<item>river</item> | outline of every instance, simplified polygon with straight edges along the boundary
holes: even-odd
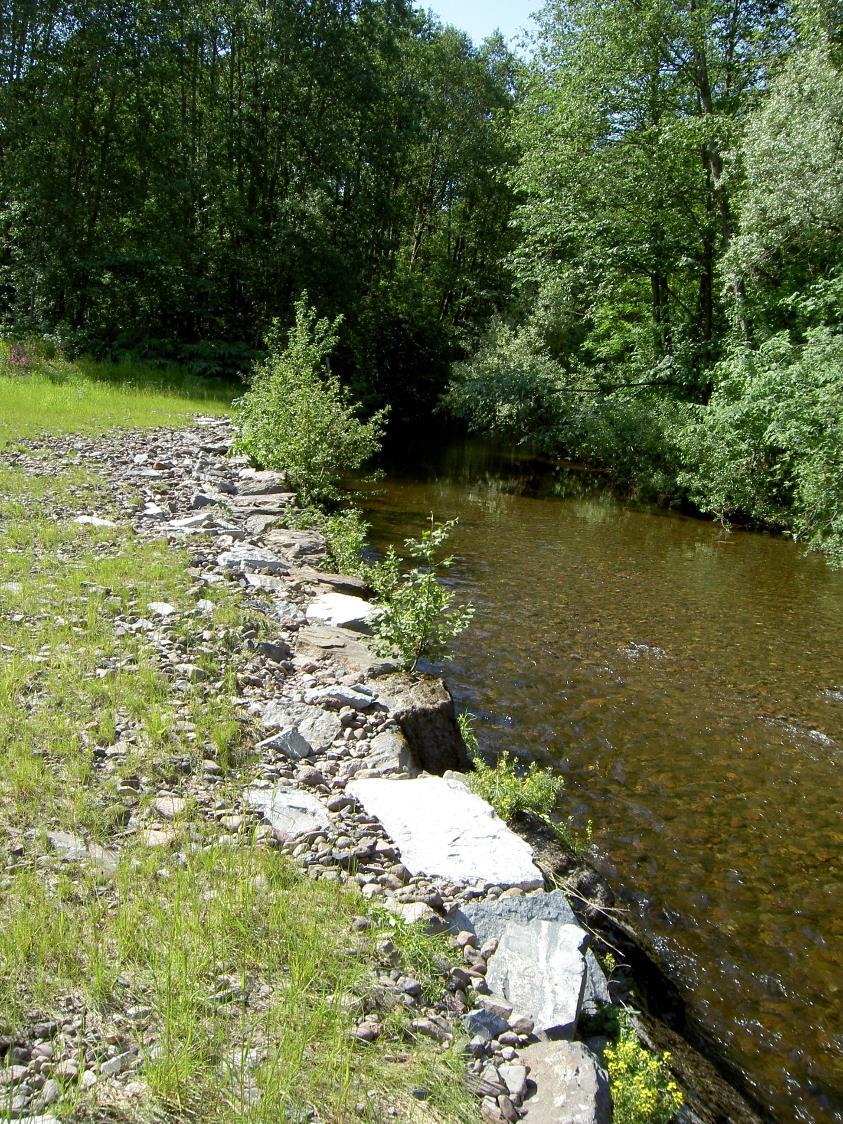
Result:
[[[450,543],[457,558],[450,580],[477,606],[473,624],[453,645],[453,658],[443,669],[460,706],[474,712],[483,751],[507,750],[550,765],[566,779],[565,803],[580,825],[592,820],[598,867],[616,888],[691,1001],[691,1010],[714,1032],[728,1055],[745,1071],[759,1099],[779,1121],[843,1121],[843,1039],[840,1002],[843,979],[843,898],[840,879],[843,730],[843,575],[784,539],[758,533],[726,532],[716,524],[623,503],[579,473],[471,443],[449,446],[422,468],[393,471],[366,500],[376,547],[417,534],[432,511],[439,520],[459,518]]]

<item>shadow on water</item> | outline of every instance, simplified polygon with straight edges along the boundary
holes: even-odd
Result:
[[[843,1121],[843,1073],[839,1017],[843,964],[843,915],[840,880],[843,725],[843,576],[782,538],[749,532],[727,533],[713,523],[622,503],[595,477],[526,453],[512,456],[483,443],[453,443],[432,459],[394,464],[367,503],[376,546],[417,534],[432,510],[438,519],[459,518],[450,546],[458,557],[451,578],[478,608],[473,626],[457,643],[447,674],[457,699],[478,715],[482,746],[549,763],[566,777],[568,802],[577,820],[593,819],[601,871],[622,890],[628,907],[687,991],[696,1016],[709,1026],[779,1120]]]

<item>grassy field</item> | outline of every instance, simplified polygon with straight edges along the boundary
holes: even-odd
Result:
[[[236,594],[221,586],[196,589],[184,555],[161,542],[141,542],[128,529],[77,526],[67,512],[94,509],[108,516],[108,488],[94,474],[57,469],[41,476],[0,466],[0,837],[9,841],[0,878],[0,1033],[25,1038],[34,1023],[76,1016],[79,1070],[59,1077],[60,1097],[48,1110],[69,1121],[305,1121],[312,1109],[324,1120],[468,1121],[477,1113],[461,1079],[461,1055],[413,1037],[405,1010],[382,1014],[384,1035],[369,1045],[348,1036],[378,970],[376,945],[385,921],[375,913],[367,930],[354,923],[368,909],[356,889],[308,880],[292,863],[245,830],[235,839],[188,794],[209,757],[223,770],[213,798],[234,809],[249,778],[252,735],[232,708],[238,653],[225,639],[252,625]],[[193,411],[222,411],[225,401],[192,390],[97,379],[78,367],[59,383],[47,370],[0,376],[0,435],[7,442],[36,432],[100,431],[108,424],[145,426],[186,422]],[[152,601],[168,601],[182,609],[176,637],[182,656],[223,687],[212,692],[163,673],[152,644],[142,631],[123,635],[115,618],[143,611]],[[157,847],[127,827],[128,812],[144,814],[160,788],[188,792],[187,804],[171,825],[171,838]],[[413,930],[390,931],[407,971],[437,987],[431,965],[442,949]],[[59,829],[118,854],[114,870],[91,861],[63,861],[46,834]],[[137,1048],[137,1084],[82,1080],[105,1061],[107,1044]],[[0,1119],[10,1108],[14,1085],[0,1083]],[[422,1106],[410,1094],[419,1085],[430,1091]],[[213,609],[195,607],[198,598],[213,600]],[[193,650],[204,632],[214,643]]]
[[[45,358],[34,349],[21,351],[0,342],[0,446],[16,439],[33,437],[44,432],[101,432],[115,426],[134,428],[187,424],[196,413],[221,414],[228,412],[232,399],[243,391],[241,384],[233,380],[204,379],[174,367],[155,367],[127,359],[118,363],[81,359]]]

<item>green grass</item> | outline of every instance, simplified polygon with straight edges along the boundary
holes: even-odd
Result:
[[[223,414],[228,412],[232,399],[242,392],[241,384],[191,375],[177,367],[157,367],[128,359],[115,363],[81,358],[69,361],[60,357],[46,358],[34,348],[25,349],[21,365],[12,361],[9,345],[0,343],[0,447],[14,440],[35,437],[46,432],[102,432],[111,427],[140,428],[188,424],[196,413]]]
[[[0,874],[0,1033],[23,1031],[34,1020],[60,1016],[72,1000],[102,1045],[109,1040],[138,1045],[142,1093],[127,1101],[118,1084],[102,1081],[90,1091],[70,1079],[52,1110],[63,1119],[161,1120],[214,1122],[302,1120],[311,1106],[326,1120],[382,1120],[389,1104],[403,1120],[468,1121],[476,1114],[457,1049],[444,1051],[408,1033],[409,1014],[391,1012],[380,1040],[367,1046],[347,1035],[377,970],[376,932],[356,931],[351,921],[366,908],[356,889],[311,880],[247,830],[232,843],[202,801],[201,760],[214,756],[226,773],[214,796],[234,809],[249,778],[252,735],[233,708],[238,655],[224,640],[253,622],[228,587],[195,587],[184,555],[162,542],[138,541],[128,529],[78,526],[64,513],[88,506],[109,514],[107,482],[78,471],[36,477],[0,467],[0,832],[14,857]],[[144,632],[115,635],[116,616],[143,616],[150,601],[169,601],[182,611],[172,635],[182,660],[203,665],[211,679],[181,687],[162,672]],[[169,846],[151,848],[125,829],[129,805],[118,789],[134,777],[146,782],[132,809],[143,812],[163,785],[190,797]],[[46,832],[58,828],[121,850],[117,873],[109,878],[87,864],[61,862],[49,846]],[[407,936],[408,960],[432,987],[431,967],[439,951],[415,933]],[[128,750],[108,771],[96,763],[121,735]],[[215,609],[198,623],[189,615],[197,598],[213,599]],[[194,650],[203,630],[213,630],[212,655]],[[431,1093],[419,1107],[409,1091],[421,1084]],[[139,393],[138,415],[151,420],[149,398]],[[73,428],[69,414],[57,405],[58,427]],[[131,1008],[148,1011],[137,1022],[126,1017]],[[248,1096],[251,1081],[262,1095],[254,1104]],[[255,1050],[253,1068],[242,1063]]]

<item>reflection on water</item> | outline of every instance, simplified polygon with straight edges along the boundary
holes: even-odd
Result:
[[[479,717],[482,744],[551,763],[567,777],[567,799],[579,820],[593,819],[603,871],[625,894],[676,975],[692,986],[696,1011],[716,1032],[780,1120],[843,1121],[840,996],[843,979],[843,916],[840,881],[843,726],[843,577],[782,539],[759,534],[727,533],[712,523],[624,506],[581,474],[493,454],[481,445],[453,446],[422,476],[392,475],[369,502],[375,542],[380,545],[416,534],[429,514],[461,520],[451,543],[459,559],[451,575],[478,607],[474,623],[458,641],[448,676],[456,696]]]

